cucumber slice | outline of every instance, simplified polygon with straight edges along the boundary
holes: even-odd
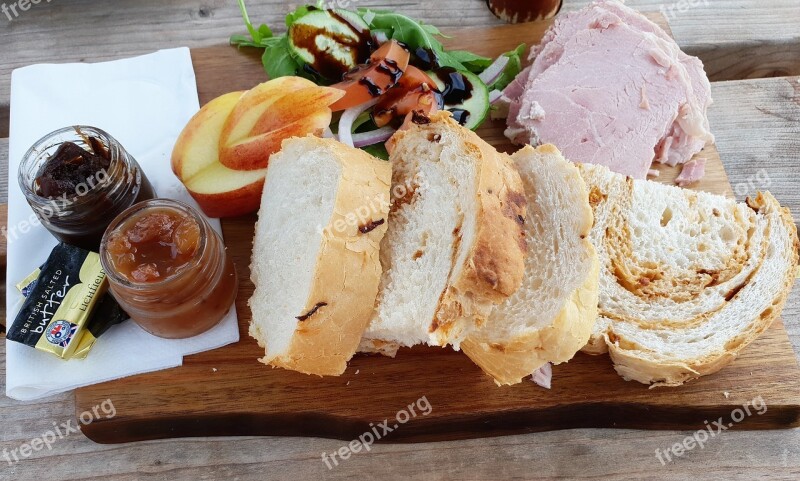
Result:
[[[345,73],[367,60],[371,51],[371,37],[368,25],[355,13],[342,10],[313,10],[293,22],[288,31],[289,47],[293,56],[308,66],[306,68],[331,81],[340,81]]]
[[[478,76],[470,72],[460,71],[448,67],[426,72],[436,82],[438,90],[444,93],[444,109],[453,112],[455,118],[461,121],[462,125],[472,130],[477,129],[485,120],[490,109],[489,94],[488,88]],[[463,87],[467,87],[469,94],[464,99]],[[454,85],[462,81],[464,85]],[[448,91],[453,91],[452,95],[447,95]],[[455,83],[451,77],[456,77]],[[463,80],[458,79],[459,75]]]

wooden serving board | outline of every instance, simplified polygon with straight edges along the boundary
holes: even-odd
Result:
[[[624,381],[614,370],[608,356],[592,357],[581,354],[567,364],[554,367],[553,390],[544,390],[528,380],[517,386],[499,388],[465,356],[449,349],[422,347],[401,350],[395,359],[356,355],[343,377],[321,378],[264,366],[255,360],[264,353],[247,334],[250,312],[247,301],[253,291],[248,269],[255,216],[223,221],[226,242],[237,266],[241,284],[237,301],[241,340],[237,344],[187,357],[181,367],[90,386],[76,391],[76,413],[81,413],[109,398],[114,404],[117,416],[98,420],[81,428],[90,439],[107,444],[168,437],[258,435],[317,436],[352,440],[387,419],[393,427],[397,413],[424,396],[432,408],[430,414],[415,416],[381,440],[385,442],[432,441],[582,427],[697,430],[705,427],[704,421],[730,420],[732,411],[760,396],[769,408],[764,414],[748,416],[734,429],[770,429],[800,425],[800,370],[782,323],[777,322],[744,352],[737,361],[720,372],[677,388],[650,389],[638,383]],[[227,91],[249,88],[265,78],[258,56],[253,52],[238,52],[232,47],[223,46],[192,51],[202,104]],[[537,43],[547,25],[526,25],[459,29],[447,43],[451,46],[493,56],[515,47],[520,42]],[[699,154],[708,159],[707,175],[695,188],[731,196],[731,187],[714,145]],[[478,133],[501,150],[514,150],[502,134],[503,122],[488,122]],[[663,167],[661,180],[670,183],[678,171]]]

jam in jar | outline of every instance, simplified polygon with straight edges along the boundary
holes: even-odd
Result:
[[[166,199],[154,199],[137,204],[119,215],[110,225],[104,235],[100,249],[101,262],[110,282],[110,289],[122,308],[144,329],[157,336],[167,338],[185,338],[194,336],[209,330],[221,321],[234,303],[238,285],[234,266],[219,235],[196,210],[182,203]]]
[[[97,252],[105,229],[118,214],[138,202],[155,197],[154,189],[138,164],[113,137],[99,129],[86,126],[72,126],[52,132],[35,143],[27,152],[20,165],[19,184],[28,202],[44,226],[60,241],[92,251]]]

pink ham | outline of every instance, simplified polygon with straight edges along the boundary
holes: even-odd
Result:
[[[551,389],[553,373],[552,372],[552,366],[550,363],[546,363],[538,369],[532,373],[531,380],[538,385],[546,389]]]
[[[507,136],[517,144],[553,143],[572,160],[606,165],[613,170],[638,178],[646,178],[653,161],[675,165],[687,162],[711,140],[706,112],[710,102],[710,87],[700,60],[685,54],[662,29],[635,11],[616,1],[594,2],[584,9],[562,16],[545,35],[541,44],[532,51],[533,63],[503,92],[508,101]]]
[[[680,186],[683,187],[698,181],[705,175],[705,168],[706,160],[702,158],[697,158],[691,160],[683,165],[682,170],[675,182]]]

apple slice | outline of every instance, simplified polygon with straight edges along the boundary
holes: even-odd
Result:
[[[270,155],[279,150],[282,139],[311,134],[320,135],[330,123],[332,114],[329,106],[345,94],[337,89],[317,86],[311,82],[304,79],[288,82],[282,77],[259,85],[241,97],[223,126],[220,141],[220,162],[227,167],[238,170],[258,170],[267,166]]]
[[[231,140],[241,139],[251,136],[253,128],[271,105],[291,92],[317,86],[312,81],[299,77],[281,77],[257,85],[250,90],[245,92],[241,98],[241,102],[232,110],[223,126],[221,138],[227,143]]]
[[[256,212],[259,208],[267,169],[247,171],[238,171],[227,168],[218,162],[210,166],[194,177],[186,185],[187,189],[206,215],[210,217],[234,217]]]
[[[272,131],[321,111],[332,111],[328,107],[344,95],[343,91],[326,87],[315,86],[296,91],[275,101],[267,111],[258,120],[251,131],[249,136],[254,136]]]
[[[281,144],[285,139],[293,137],[302,137],[310,134],[318,136],[322,136],[326,127],[330,124],[332,116],[331,109],[325,108],[269,132],[244,139],[239,142],[220,148],[220,163],[243,172],[251,172],[247,169],[253,166],[250,162],[257,161],[259,166],[268,165],[269,156],[281,149]]]
[[[172,170],[183,183],[206,215],[213,217],[232,217],[258,211],[266,169],[255,170],[243,172],[230,169],[219,163],[219,141],[223,125],[244,92],[232,92],[213,100],[204,106],[189,122],[179,137],[172,153]]]

